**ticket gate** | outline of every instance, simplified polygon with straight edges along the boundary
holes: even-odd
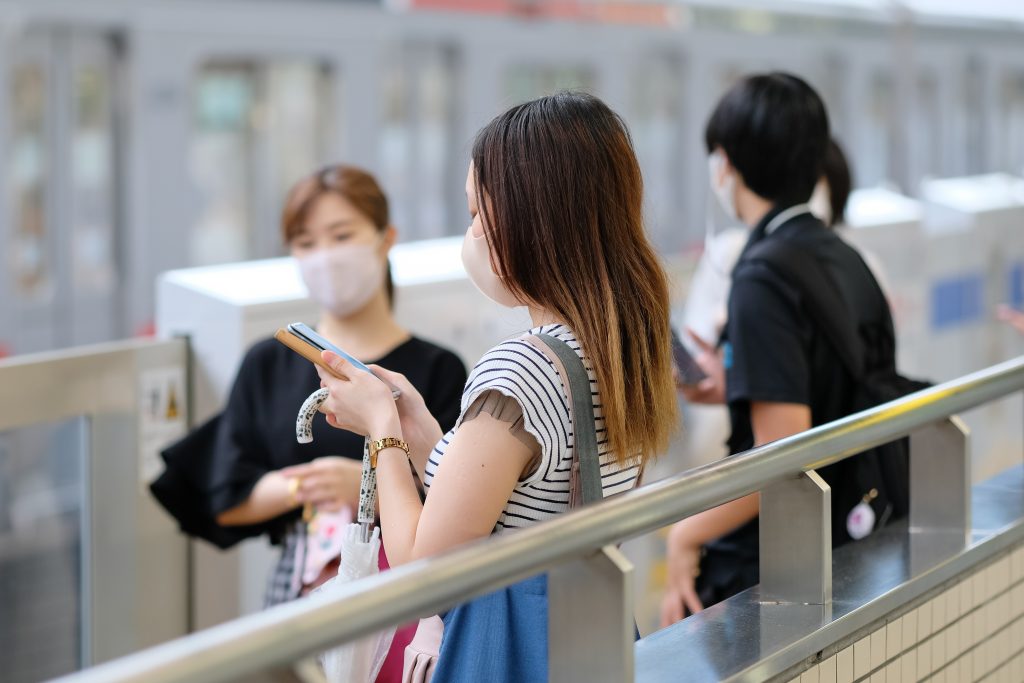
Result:
[[[922,184],[925,237],[925,281],[927,289],[927,376],[944,381],[1024,352],[1024,340],[995,319],[996,304],[1021,299],[1017,292],[1024,255],[1024,180],[1003,173],[968,177],[930,180]],[[1024,404],[1018,395],[964,415],[976,436],[974,446],[974,481],[983,479],[1013,464],[1003,454],[1019,451],[1023,438],[1021,426]]]
[[[188,632],[191,618],[184,596],[189,592],[188,544],[150,495],[146,485],[159,469],[158,448],[185,432],[189,408],[186,384],[187,348],[183,339],[160,341],[130,341],[13,358],[0,362],[0,654],[4,682],[27,683],[50,678],[142,649]]]

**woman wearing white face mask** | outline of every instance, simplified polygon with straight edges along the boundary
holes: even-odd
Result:
[[[313,443],[296,444],[294,421],[302,402],[321,383],[312,365],[271,338],[253,346],[243,361],[225,410],[212,424],[198,429],[210,451],[209,475],[200,494],[216,528],[214,541],[224,548],[242,537],[266,533],[283,547],[280,561],[270,578],[266,598],[267,605],[294,599],[331,573],[330,565],[318,566],[338,559],[316,549],[323,529],[339,519],[333,516],[358,504],[364,436],[331,428],[315,420]],[[452,427],[458,414],[458,400],[467,376],[464,365],[452,352],[412,336],[394,319],[391,309],[393,294],[387,255],[397,236],[390,224],[387,199],[372,176],[356,167],[332,166],[301,180],[288,194],[282,218],[283,235],[312,298],[321,308],[317,331],[356,357],[405,375],[425,401],[427,409],[445,429]],[[403,647],[412,633],[398,632],[394,649],[396,659],[387,661],[378,681],[399,680]]]

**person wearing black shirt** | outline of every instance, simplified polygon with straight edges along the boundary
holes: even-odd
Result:
[[[696,387],[681,388],[690,401],[728,404],[731,428],[729,451],[734,454],[807,430],[854,412],[847,404],[855,386],[799,293],[780,272],[748,256],[753,246],[764,240],[786,240],[824,265],[861,329],[892,324],[888,306],[873,276],[858,253],[811,213],[807,203],[820,176],[829,140],[828,118],[822,100],[806,82],[789,74],[775,73],[748,77],[731,89],[718,104],[706,128],[712,188],[726,211],[753,229],[733,274],[726,326],[719,349],[706,343],[698,360],[709,377]],[[673,527],[668,541],[669,586],[661,608],[664,626],[758,583],[758,494],[753,494],[684,520]],[[833,500],[845,500],[843,461],[819,472],[833,488]],[[834,533],[836,543],[850,540]],[[844,519],[847,511],[833,510]]]
[[[328,426],[320,415],[313,421],[313,443],[298,444],[294,425],[302,402],[321,385],[314,365],[275,340],[269,338],[254,345],[245,356],[223,412],[164,453],[167,469],[151,490],[178,520],[184,530],[225,548],[248,536],[266,534],[283,549],[268,583],[265,604],[270,605],[294,599],[304,590],[302,576],[310,542],[306,524],[310,517],[358,507],[365,437]],[[389,221],[387,199],[371,175],[354,167],[333,165],[300,181],[288,195],[282,219],[284,237],[313,299],[322,308],[317,331],[355,357],[406,376],[444,430],[454,427],[467,374],[462,361],[452,352],[411,335],[395,321],[390,308],[393,294],[387,255],[397,236]],[[403,649],[413,631],[400,629],[378,681],[400,680]],[[320,573],[321,578],[330,572],[329,564]]]

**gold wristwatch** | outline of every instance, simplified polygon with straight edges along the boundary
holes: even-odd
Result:
[[[409,457],[409,448],[407,444],[404,440],[394,437],[386,437],[381,439],[370,441],[369,446],[370,466],[375,469],[377,466],[377,456],[380,451],[390,448],[397,448],[403,450]]]

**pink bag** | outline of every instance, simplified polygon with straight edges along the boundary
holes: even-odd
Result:
[[[436,664],[439,653],[444,626],[441,617],[435,616],[420,620],[414,637],[405,650],[405,654],[402,683],[430,683]]]

